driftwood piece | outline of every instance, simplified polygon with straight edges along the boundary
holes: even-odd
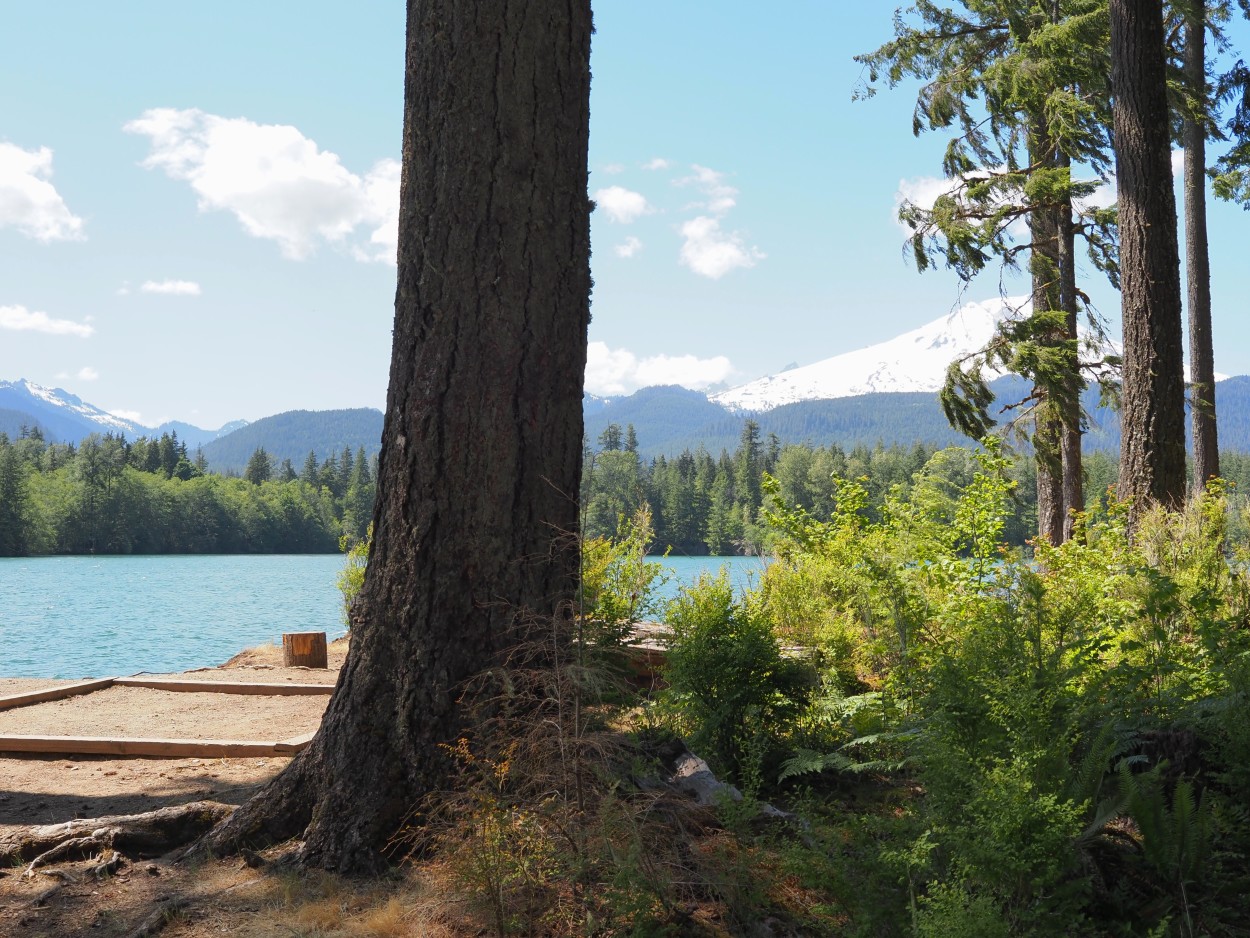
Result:
[[[67,844],[67,854],[80,849],[86,856],[109,847],[130,858],[159,856],[200,836],[233,811],[235,806],[209,801],[199,801],[184,805],[169,807],[134,815],[111,816],[94,819],[78,819],[59,824],[28,827],[0,836],[0,865],[32,861]]]
[[[150,938],[160,932],[184,911],[187,905],[186,900],[179,897],[175,897],[162,902],[150,915],[146,917],[134,931],[130,933],[129,938]]]
[[[637,779],[641,788],[653,790],[663,787],[679,792],[704,807],[716,807],[726,801],[741,802],[744,796],[738,788],[717,778],[704,760],[689,750],[683,741],[674,738],[650,747],[649,753],[659,761],[662,771],[662,779]],[[764,818],[791,822],[797,820],[796,816],[761,801],[758,805],[759,814]]]
[[[743,794],[736,786],[718,779],[703,759],[688,751],[679,755],[675,761],[668,782],[679,790],[695,798],[699,805],[716,807],[722,800],[743,801]],[[759,812],[766,817],[789,820],[794,816],[762,801],[759,805]]]

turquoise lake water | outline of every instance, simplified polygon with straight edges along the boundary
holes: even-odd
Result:
[[[75,678],[178,671],[220,664],[244,648],[279,641],[282,632],[325,631],[331,639],[344,634],[340,594],[334,582],[344,560],[337,555],[63,557],[0,559],[0,676]],[[662,592],[666,597],[704,571],[726,566],[735,585],[743,588],[763,569],[763,562],[754,558],[679,557],[661,560],[674,572]]]

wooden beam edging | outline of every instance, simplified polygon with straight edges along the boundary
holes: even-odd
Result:
[[[115,678],[103,678],[61,685],[40,690],[0,696],[0,711],[12,709],[33,704],[57,700],[89,693],[111,686],[114,682]]]
[[[93,755],[219,758],[294,754],[307,746],[312,737],[312,733],[278,742],[243,740],[86,737],[15,735],[0,735],[0,752],[12,752],[69,755]]]
[[[228,694],[287,696],[294,695],[331,695],[334,689],[334,684],[286,683],[252,683],[156,678],[133,676],[113,679],[115,685],[179,692],[223,693]]]
[[[275,747],[279,753],[294,753],[302,750],[308,746],[316,734],[316,730],[308,733],[286,739],[275,743]]]

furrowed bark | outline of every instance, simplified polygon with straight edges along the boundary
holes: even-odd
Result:
[[[1180,295],[1176,216],[1170,158],[1169,116],[1165,76],[1162,0],[1112,0],[1110,5],[1113,70],[1115,148],[1119,214],[1123,342],[1122,434],[1119,495],[1132,499],[1130,524],[1151,504],[1179,507],[1185,498],[1185,442]]]
[[[344,872],[370,872],[385,865],[388,842],[423,799],[449,784],[452,764],[444,745],[473,730],[457,700],[467,679],[496,663],[529,620],[567,614],[577,571],[576,535],[582,435],[581,404],[590,293],[587,181],[590,0],[532,3],[525,0],[409,0],[396,319],[371,547],[365,583],[352,610],[352,647],[319,733],[299,759],[211,838],[216,850],[236,849],[251,839],[272,839],[306,823],[301,863]]]

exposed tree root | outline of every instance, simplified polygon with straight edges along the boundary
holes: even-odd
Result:
[[[183,860],[211,856],[255,855],[252,848],[261,848],[303,835],[312,815],[312,799],[306,777],[309,754],[307,750],[302,752],[279,774],[243,805],[217,825],[189,849]]]
[[[86,857],[111,849],[124,856],[132,858],[158,856],[198,838],[235,810],[234,806],[208,801],[198,801],[186,805],[170,807],[135,815],[111,816],[93,819],[79,819],[59,824],[27,827],[0,837],[0,866],[8,866],[18,862],[31,862],[30,871],[47,864]]]
[[[162,931],[165,927],[182,913],[186,906],[186,901],[179,898],[174,898],[161,903],[129,936],[129,938],[150,938]]]

